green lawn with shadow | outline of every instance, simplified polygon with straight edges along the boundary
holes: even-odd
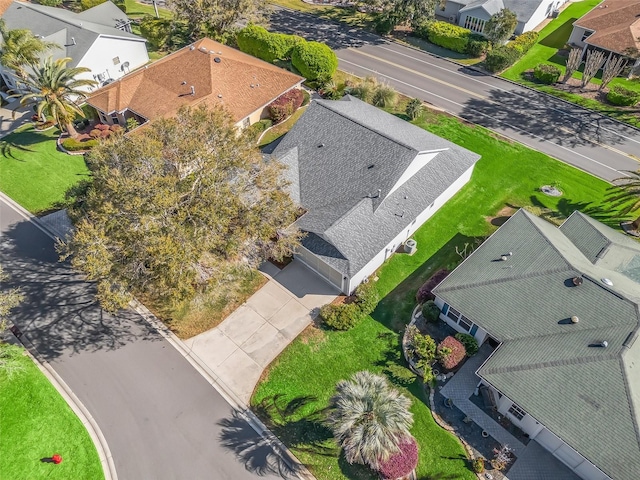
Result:
[[[56,128],[41,132],[35,131],[32,126],[28,125],[20,128],[2,139],[9,145],[0,154],[0,190],[6,194],[33,214],[40,214],[63,205],[66,189],[89,177],[89,172],[82,155],[69,155],[57,150],[56,139],[60,131]]]
[[[25,369],[8,378],[5,373],[0,372],[0,479],[54,480],[85,479],[99,480],[104,478],[102,467],[95,447],[82,423],[47,379],[29,357],[25,356],[19,359]],[[41,462],[41,459],[50,457],[57,452],[64,460],[59,464]]]
[[[616,214],[606,201],[612,187],[608,183],[524,146],[501,139],[484,128],[467,125],[447,115],[429,113],[415,124],[482,155],[470,182],[415,233],[419,251],[412,256],[397,253],[380,268],[376,286],[383,298],[373,314],[351,331],[339,332],[310,327],[284,350],[265,373],[264,380],[257,386],[252,399],[253,407],[268,425],[278,425],[280,437],[320,480],[376,478],[368,469],[344,463],[329,433],[321,428],[322,412],[337,382],[360,370],[383,372],[388,362],[401,363],[398,334],[409,321],[417,289],[439,268],[455,265],[461,260],[454,247],[474,244],[476,238],[484,238],[497,228],[487,219],[506,207],[535,206],[549,209],[555,218],[564,218],[577,209],[616,227]],[[463,450],[457,439],[436,425],[432,418],[421,385],[415,383],[403,391],[411,397],[415,423],[412,431],[420,446],[418,478],[440,478],[475,479],[465,459]],[[538,192],[539,186],[553,183],[565,193],[561,198],[548,197]],[[303,396],[303,406],[288,410],[286,406]],[[275,402],[279,408],[264,408]]]

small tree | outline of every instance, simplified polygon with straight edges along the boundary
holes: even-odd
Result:
[[[602,76],[602,82],[599,88],[600,91],[604,88],[615,78],[623,71],[627,64],[627,61],[621,56],[616,56],[614,57],[610,55],[608,60],[604,66]]]
[[[407,115],[411,120],[415,120],[419,118],[423,115],[424,111],[423,104],[422,100],[416,98],[412,98],[407,104],[405,111]]]
[[[584,68],[582,77],[581,86],[583,88],[594,78],[597,73],[603,65],[605,61],[605,54],[603,51],[595,50],[588,50],[586,56]]]
[[[493,15],[485,25],[483,32],[493,45],[497,45],[502,43],[508,39],[513,33],[518,23],[516,14],[512,11],[506,8],[502,8],[501,10]]]
[[[573,48],[569,53],[566,63],[566,68],[562,83],[567,83],[568,79],[572,77],[573,73],[578,70],[582,61],[582,49],[578,48]]]

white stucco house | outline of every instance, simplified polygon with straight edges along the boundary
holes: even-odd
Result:
[[[553,16],[551,15],[569,0],[446,0],[442,7],[438,7],[435,14],[479,34],[483,33],[484,26],[490,17],[505,7],[517,14],[518,23],[514,33],[518,35],[533,30],[547,18]]]
[[[355,98],[348,95],[339,101],[315,100],[273,151],[273,157],[285,165],[285,173],[293,200],[306,212],[295,222],[306,235],[295,256],[317,272],[342,292],[349,294],[407,241],[416,230],[469,181],[478,155]]]
[[[520,209],[434,289],[435,302],[441,310],[440,318],[456,330],[474,335],[480,344],[487,343],[494,349],[476,372],[479,387],[488,389],[498,411],[572,470],[575,475],[586,480],[637,480],[640,476],[640,360],[640,243],[576,211],[559,227]]]
[[[75,13],[65,9],[18,1],[12,1],[1,15],[8,29],[28,29],[45,40],[56,43],[60,47],[46,52],[46,56],[52,55],[54,59],[68,57],[72,58],[67,67],[88,67],[91,71],[78,77],[96,80],[99,86],[107,84],[144,65],[149,62],[145,39],[131,33],[130,21],[124,13],[109,0],[104,3],[80,13]],[[0,69],[0,76],[6,89],[16,88],[13,72]]]

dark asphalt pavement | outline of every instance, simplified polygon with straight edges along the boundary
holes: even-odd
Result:
[[[387,41],[375,35],[299,12],[281,9],[276,11],[271,19],[272,28],[277,31],[297,34],[309,39],[324,41],[337,51],[341,69],[359,76],[374,75],[394,86],[397,90],[406,95],[419,98],[441,109],[488,128],[607,180],[623,177],[625,170],[637,170],[640,166],[640,132],[599,114],[448,61],[418,50]]]
[[[20,287],[26,298],[12,315],[12,320],[30,339],[95,418],[109,445],[120,480],[167,479],[214,479],[237,480],[262,478],[269,479],[288,477],[290,472],[273,450],[199,373],[152,327],[132,310],[115,315],[106,314],[95,304],[93,286],[85,282],[64,263],[59,263],[51,239],[13,209],[0,198],[0,262],[10,276],[10,284]]]

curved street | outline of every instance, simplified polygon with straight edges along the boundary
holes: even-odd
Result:
[[[449,61],[419,50],[388,41],[376,35],[300,12],[278,8],[271,18],[272,29],[280,32],[296,34],[312,40],[324,41],[336,50],[341,70],[363,77],[373,75],[395,87],[400,93],[421,99],[438,108],[480,125],[609,181],[624,176],[626,171],[640,169],[640,131],[597,113],[507,81]]]

